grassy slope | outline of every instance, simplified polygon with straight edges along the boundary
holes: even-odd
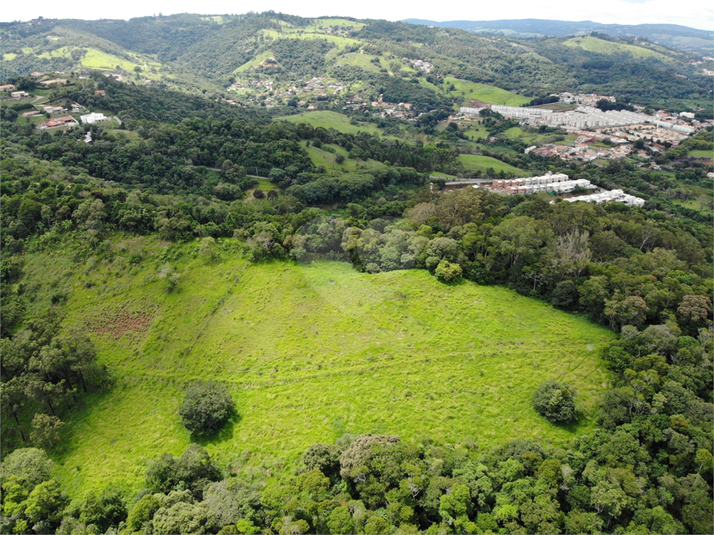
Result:
[[[155,275],[164,259],[166,245],[151,239],[136,238],[115,244],[119,253],[111,264],[89,262],[71,271],[72,261],[61,254],[27,255],[27,272],[44,284],[43,273],[63,265],[54,287],[71,288],[66,323],[86,326],[97,342],[101,361],[109,366],[117,382],[109,393],[92,395],[85,409],[68,418],[62,446],[56,453],[61,481],[74,493],[113,481],[140,486],[147,462],[164,452],[179,454],[191,440],[176,414],[185,383],[197,378],[228,382],[241,417],[206,446],[222,465],[282,467],[296,460],[309,444],[331,441],[345,433],[394,433],[411,440],[428,436],[445,443],[472,439],[485,448],[521,437],[560,443],[593,427],[593,405],[609,379],[597,356],[597,348],[613,337],[608,331],[500,287],[481,287],[471,283],[445,287],[424,271],[403,271],[374,275],[356,273],[349,264],[322,262],[306,266],[278,262],[251,267],[235,253],[224,253],[224,261],[212,264],[195,257],[196,243],[178,247],[185,253],[171,263],[181,275],[179,290],[169,295]],[[587,416],[576,428],[564,429],[551,426],[536,414],[529,403],[533,390],[545,379],[564,379],[577,388]],[[102,332],[102,328],[133,319],[142,325],[120,337]],[[125,258],[131,253],[143,255],[140,265],[130,266]],[[55,290],[39,287],[39,298]]]
[[[278,120],[283,120],[295,123],[307,123],[314,127],[333,128],[344,133],[350,133],[367,132],[371,134],[378,134],[382,131],[376,126],[369,123],[365,123],[358,125],[354,125],[350,123],[350,119],[345,115],[331,111],[313,111],[301,113],[296,115],[275,118]]]
[[[497,87],[472,82],[449,77],[444,77],[445,85],[442,87],[448,87],[453,84],[455,89],[447,93],[451,96],[463,99],[460,106],[469,106],[472,99],[490,104],[514,106],[520,106],[530,102],[532,98],[522,96]]]
[[[469,170],[485,172],[490,166],[497,172],[502,170],[507,173],[514,173],[520,176],[527,176],[529,173],[494,158],[486,156],[462,154],[459,158],[465,169]]]
[[[275,57],[272,51],[266,51],[260,54],[259,54],[249,61],[235,69],[234,73],[246,72],[257,67],[266,59]]]
[[[291,29],[280,31],[269,29],[264,29],[260,30],[263,36],[275,39],[305,39],[310,40],[321,39],[332,43],[341,49],[353,45],[362,45],[361,41],[349,38],[327,34],[317,31],[311,31],[307,29]]]
[[[380,67],[387,68],[386,61],[380,57],[380,66],[378,66],[370,61],[373,59],[378,57],[376,56],[367,54],[353,53],[346,53],[338,57],[336,64],[339,65],[350,65],[359,67],[369,72],[380,72]]]
[[[631,45],[612,42],[604,40],[591,36],[571,38],[563,43],[566,46],[577,47],[587,51],[609,55],[627,53],[637,59],[641,59],[654,58],[666,62],[670,62],[673,60],[665,55],[642,47]]]

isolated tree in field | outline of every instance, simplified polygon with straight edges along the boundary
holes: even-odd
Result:
[[[179,409],[183,425],[190,431],[198,435],[207,435],[216,432],[230,417],[234,410],[234,402],[225,385],[214,382],[201,382],[192,383],[188,388],[185,397]]]
[[[575,395],[575,390],[566,383],[561,383],[554,381],[546,381],[537,389],[533,395],[532,400],[533,405],[537,412],[554,424],[564,424],[574,420],[576,411],[574,399]]]
[[[210,262],[216,259],[216,243],[214,237],[205,237],[200,240],[198,251],[199,256],[205,259]]]
[[[167,292],[171,293],[177,286],[180,278],[179,274],[175,271],[173,267],[167,263],[162,265],[158,274],[158,278],[165,281]]]

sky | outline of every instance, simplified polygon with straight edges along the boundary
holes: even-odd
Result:
[[[162,14],[167,15],[178,13],[223,14],[240,14],[252,11],[259,12],[268,10],[307,17],[328,16],[347,16],[357,18],[384,19],[393,21],[414,18],[442,21],[455,20],[487,20],[532,18],[576,21],[589,20],[596,22],[626,24],[655,23],[679,24],[701,29],[714,31],[714,3],[710,0],[532,0],[512,0],[508,2],[490,2],[482,0],[451,1],[445,4],[431,0],[413,0],[405,3],[380,0],[364,0],[336,2],[328,0],[231,0],[160,0],[86,1],[69,3],[42,0],[33,2],[4,2],[0,10],[0,21],[29,20],[42,16],[46,18],[109,19],[124,19]]]

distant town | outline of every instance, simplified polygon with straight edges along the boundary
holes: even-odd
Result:
[[[497,113],[506,118],[518,120],[521,124],[536,127],[554,127],[576,137],[572,143],[564,144],[547,143],[526,148],[525,152],[547,157],[559,157],[564,160],[576,160],[588,162],[600,159],[615,159],[634,154],[646,159],[679,144],[685,139],[706,127],[714,124],[713,120],[699,121],[691,112],[672,113],[662,110],[653,110],[637,105],[627,106],[635,111],[611,109],[606,111],[597,107],[603,103],[618,104],[614,96],[591,94],[573,94],[564,92],[552,95],[558,101],[540,106],[528,107],[505,106],[484,104],[476,107],[461,107],[459,114],[451,117],[451,121],[479,119],[487,114]]]

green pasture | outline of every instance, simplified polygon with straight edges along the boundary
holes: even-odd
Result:
[[[268,180],[263,178],[257,178],[258,185],[256,186],[261,190],[266,192],[272,190],[278,189],[277,186]]]
[[[381,130],[376,126],[370,123],[363,123],[356,125],[351,124],[349,118],[343,114],[331,111],[311,111],[289,116],[278,117],[274,120],[284,120],[289,122],[310,124],[314,127],[333,128],[341,132],[351,134],[362,132],[367,132],[371,134],[380,134]]]
[[[460,98],[462,103],[457,106],[469,106],[471,100],[476,100],[490,104],[514,106],[520,106],[530,102],[532,98],[522,96],[500,88],[450,77],[444,77],[443,91],[454,97]],[[445,90],[454,84],[455,90]]]
[[[274,39],[303,39],[311,40],[320,39],[328,41],[340,48],[352,45],[360,45],[363,43],[358,40],[305,29],[284,29],[281,31],[270,29],[262,29],[261,32],[264,37],[270,37]]]
[[[244,72],[259,66],[263,61],[269,58],[275,57],[272,51],[265,51],[255,57],[244,64],[235,69],[234,73]]]
[[[16,58],[17,56],[17,54],[13,53],[5,53],[7,54],[3,54],[3,56],[2,60],[5,61],[10,61]]]
[[[690,157],[699,158],[707,158],[711,159],[714,158],[714,151],[710,150],[691,150],[686,154]]]
[[[530,174],[526,171],[521,170],[497,159],[487,156],[479,155],[459,154],[459,159],[466,170],[486,172],[488,168],[492,168],[497,172],[503,171],[506,173],[512,173],[521,176],[526,176]]]
[[[224,24],[228,20],[222,16],[218,15],[214,15],[216,16],[207,16],[201,17],[201,20],[214,22],[215,23],[220,24]]]
[[[62,47],[57,49],[39,54],[38,55],[39,58],[49,59],[54,58],[67,58],[71,57],[70,52],[71,54],[71,47]]]
[[[81,62],[82,66],[93,69],[102,70],[113,70],[118,67],[127,71],[131,71],[137,66],[142,66],[137,63],[132,62],[108,53],[95,49],[89,49],[86,54],[82,57]]]
[[[472,122],[468,122],[466,123],[461,123],[467,125],[467,127],[464,131],[465,136],[472,141],[477,141],[484,138],[489,136],[488,131],[483,127],[478,124],[474,126]]]
[[[667,62],[672,62],[671,58],[663,54],[642,47],[608,41],[591,36],[586,36],[582,37],[576,37],[568,40],[563,43],[566,46],[580,48],[586,51],[609,55],[620,54],[628,54],[637,59],[643,59],[652,58]]]
[[[332,441],[346,433],[391,433],[408,440],[472,441],[484,449],[521,437],[559,445],[593,428],[597,400],[610,381],[597,352],[613,335],[607,330],[501,287],[483,287],[469,282],[447,287],[425,271],[410,270],[372,275],[358,273],[348,263],[320,262],[305,266],[282,261],[251,266],[240,257],[235,240],[221,240],[217,261],[198,255],[198,241],[181,246],[141,237],[115,239],[112,260],[78,260],[66,249],[27,255],[26,270],[41,303],[57,290],[68,292],[66,325],[77,325],[91,334],[99,349],[99,362],[108,365],[114,384],[106,393],[94,393],[67,416],[62,444],[54,453],[61,483],[73,494],[114,483],[140,488],[148,462],[164,453],[180,454],[191,440],[176,412],[187,384],[200,378],[226,382],[236,402],[239,415],[219,436],[201,442],[222,466],[235,470],[264,465],[278,471],[290,468],[311,443]],[[577,389],[583,414],[580,424],[564,429],[550,424],[535,412],[529,399],[537,385],[549,379],[567,381]],[[180,274],[179,286],[171,294],[156,274],[166,261]]]
[[[321,18],[313,21],[309,28],[320,28],[322,29],[334,27],[343,27],[358,30],[362,28],[367,24],[342,18]]]
[[[387,61],[382,58],[379,58],[380,64],[378,65],[370,61],[378,57],[376,56],[368,54],[352,53],[347,53],[337,57],[337,65],[349,65],[359,67],[370,72],[380,72],[380,68],[385,68],[386,70],[389,66]]]
[[[542,134],[537,132],[528,132],[519,127],[513,127],[504,131],[505,135],[512,139],[518,139],[529,145],[544,144],[551,143],[555,140],[566,135],[563,133],[546,133]]]

